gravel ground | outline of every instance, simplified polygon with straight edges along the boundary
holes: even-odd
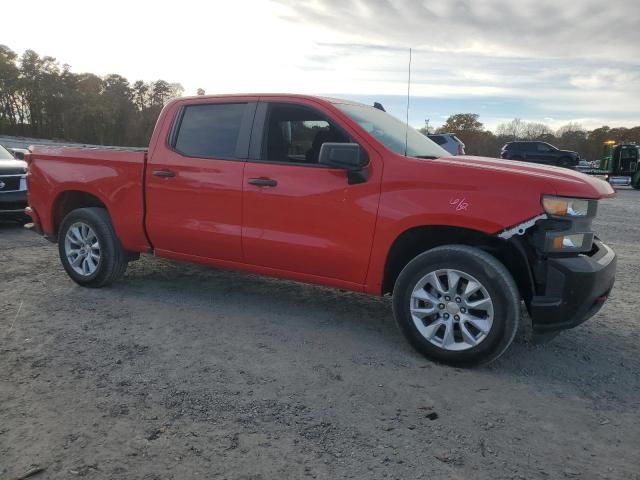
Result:
[[[98,290],[80,288],[67,278],[59,262],[56,246],[16,226],[0,225],[0,478],[12,480],[34,472],[33,478],[185,479],[192,478],[266,479],[302,478],[557,479],[640,479],[640,360],[638,355],[640,192],[620,189],[618,198],[603,203],[596,228],[619,255],[619,275],[613,298],[594,319],[544,345],[530,345],[520,337],[502,359],[488,367],[466,371],[432,364],[415,353],[399,334],[392,319],[390,300],[144,257],[131,265],[125,278],[115,286]]]

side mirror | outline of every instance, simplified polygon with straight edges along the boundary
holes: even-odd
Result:
[[[319,153],[319,164],[334,168],[346,169],[349,184],[363,183],[367,180],[368,176],[367,166],[368,160],[366,152],[356,143],[336,143],[328,142],[322,144]]]

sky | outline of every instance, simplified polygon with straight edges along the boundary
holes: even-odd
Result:
[[[4,2],[0,42],[21,54],[27,48],[70,65],[73,72],[120,73],[132,81],[161,79],[182,84],[187,95],[202,87],[207,93],[282,92],[327,95],[383,104],[390,113],[406,118],[409,52],[412,48],[409,118],[412,126],[440,126],[450,114],[475,112],[489,129],[514,118],[545,123],[554,129],[572,121],[587,127],[640,125],[640,0],[508,0],[239,0],[123,1],[95,2],[68,0],[22,0]]]

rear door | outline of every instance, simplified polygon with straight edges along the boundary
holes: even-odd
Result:
[[[243,248],[246,262],[283,271],[334,279],[355,284],[364,284],[370,255],[380,193],[381,158],[343,125],[334,120],[322,106],[302,101],[298,103],[261,103],[257,111],[250,157],[245,166],[243,186]],[[326,142],[357,142],[367,151],[369,159],[369,179],[364,183],[348,185],[345,170],[324,167],[317,162],[321,145]]]
[[[206,101],[192,101],[182,104],[177,110],[167,138],[158,140],[158,144],[148,162],[146,173],[146,228],[156,252],[161,255],[179,254],[238,262],[242,261],[241,235],[243,167],[248,154],[250,131],[257,103],[251,99],[236,99],[232,101],[217,99],[206,99]]]

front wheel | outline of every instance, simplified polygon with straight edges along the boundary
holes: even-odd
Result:
[[[574,162],[571,158],[567,157],[561,157],[558,161],[557,165],[560,167],[567,168],[571,168],[574,164]]]
[[[78,284],[89,287],[102,287],[112,283],[123,275],[127,267],[128,261],[127,253],[123,249],[116,235],[106,209],[93,207],[73,210],[64,219],[59,229],[58,240],[59,253],[62,264],[69,276]]]
[[[403,269],[396,282],[393,294],[393,309],[398,326],[411,344],[421,353],[431,359],[452,365],[469,366],[488,363],[498,358],[511,344],[517,331],[520,317],[520,299],[517,287],[510,273],[496,258],[479,249],[462,245],[453,245],[434,248],[416,257]]]

